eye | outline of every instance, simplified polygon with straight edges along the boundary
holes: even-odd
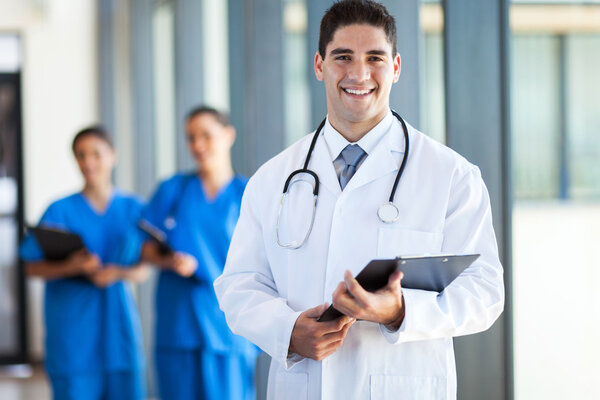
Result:
[[[369,61],[380,62],[384,60],[381,57],[377,56],[370,56],[369,59]]]
[[[340,55],[335,57],[336,60],[344,61],[348,61],[350,60],[350,56],[346,55]]]

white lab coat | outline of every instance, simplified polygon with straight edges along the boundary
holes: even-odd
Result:
[[[289,174],[303,165],[312,135],[305,137],[263,165],[249,181],[242,202],[241,215],[232,240],[224,273],[214,282],[217,296],[232,331],[251,340],[272,357],[268,387],[268,399],[456,399],[456,376],[452,337],[475,333],[489,328],[502,311],[504,302],[503,273],[498,257],[488,194],[478,169],[456,153],[409,126],[410,150],[405,172],[400,181],[395,198],[400,214],[399,220],[391,224],[381,223],[376,214],[379,206],[388,199],[404,150],[404,138],[400,124],[395,118],[391,129],[380,141],[342,192],[322,134],[315,147],[309,167],[317,173],[321,183],[313,229],[307,241],[300,249],[292,250],[277,246],[275,227],[283,185]],[[333,291],[347,268],[355,275],[372,259],[424,253],[480,253],[481,257],[441,293],[404,289],[406,316],[399,330],[394,333],[375,323],[358,321],[349,330],[343,345],[332,355],[321,362],[287,355],[293,325],[301,312],[331,299]],[[283,240],[301,239],[309,221],[312,206],[309,193],[300,185],[295,185],[281,217],[280,234]]]

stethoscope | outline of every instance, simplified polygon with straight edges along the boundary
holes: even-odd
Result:
[[[284,185],[283,192],[280,203],[276,224],[276,239],[279,246],[291,249],[298,249],[305,243],[311,233],[314,222],[319,189],[319,179],[316,173],[308,168],[308,165],[318,138],[326,122],[326,117],[318,127],[312,139],[303,168],[293,171],[288,177]],[[301,179],[291,182],[294,177],[300,174],[308,174],[314,179],[313,200],[313,209],[312,216],[309,228],[306,234],[300,243],[293,241],[289,243],[282,243],[279,236],[279,222],[284,202],[288,194],[288,191],[295,183],[303,181]],[[377,213],[378,219],[384,223],[391,224],[398,220],[399,216],[399,209],[393,202],[397,187],[407,162],[409,151],[409,139],[407,126],[402,118],[396,112],[392,110],[392,114],[398,119],[402,126],[405,140],[405,149],[402,161],[394,182],[388,201],[384,203],[378,208]]]

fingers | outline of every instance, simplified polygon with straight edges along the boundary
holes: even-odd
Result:
[[[402,280],[405,274],[401,271],[395,271],[395,272],[391,274],[388,280],[388,285],[387,283],[388,288],[392,288],[397,285],[400,285]]]
[[[189,254],[177,252],[173,257],[173,263],[172,267],[175,272],[182,276],[187,277],[191,276],[197,268],[197,262],[195,258]]]
[[[322,337],[321,344],[320,348],[317,351],[314,358],[315,360],[319,361],[329,356],[335,352],[338,348],[342,346],[349,329],[354,321],[352,318],[352,321],[344,325],[340,331],[333,333],[328,334]]]
[[[315,307],[309,309],[303,312],[304,316],[310,318],[317,318],[328,308],[328,304],[327,302],[322,304]]]
[[[346,286],[347,290],[354,298],[358,300],[359,303],[366,304],[368,296],[368,292],[363,288],[353,276],[348,269],[344,274],[344,282]]]
[[[350,316],[356,318],[361,318],[361,312],[365,306],[360,300],[352,296],[347,290],[347,285],[345,281],[339,283],[338,286],[332,295],[333,299],[333,304],[336,309],[347,316]]]
[[[350,327],[356,320],[354,318],[350,319],[349,317],[349,319],[346,323],[342,324],[340,329],[339,330],[330,332],[323,335],[323,339],[329,342],[333,342],[337,341],[342,340],[344,339]]]

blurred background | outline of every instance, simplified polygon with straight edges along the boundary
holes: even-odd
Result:
[[[80,128],[100,121],[113,133],[120,158],[114,178],[117,186],[147,197],[157,181],[192,165],[185,143],[182,120],[189,109],[202,102],[228,111],[239,134],[232,157],[237,172],[250,176],[262,163],[316,127],[326,113],[324,87],[314,78],[313,65],[320,19],[331,0],[0,0],[0,371],[0,399],[46,399],[50,396],[40,363],[43,359],[42,281],[24,279],[16,251],[25,224],[36,224],[49,202],[80,189],[81,179],[69,147],[73,136]],[[600,300],[596,286],[600,280],[600,107],[600,1],[416,0],[382,0],[396,18],[403,73],[392,91],[391,105],[414,126],[463,154],[480,167],[491,195],[496,232],[505,269],[506,311],[490,331],[456,340],[459,399],[600,399]],[[154,279],[136,287],[147,353],[149,398],[158,398],[152,360]],[[267,359],[264,355],[258,364],[259,398],[264,396]]]

